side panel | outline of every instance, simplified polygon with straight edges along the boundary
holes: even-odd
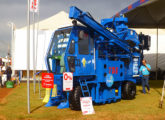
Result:
[[[90,33],[88,32],[87,31],[85,27],[75,26],[74,26],[71,32],[70,39],[69,37],[69,42],[67,47],[64,59],[67,67],[66,68],[67,71],[69,72],[73,72],[74,74],[74,76],[81,76],[94,75],[94,45],[93,38],[92,38]],[[74,43],[75,51],[75,52],[71,54],[69,53],[69,49],[71,45],[71,41],[74,40],[75,44]],[[72,64],[68,62],[68,57],[72,57],[72,59],[74,66],[72,70],[69,68],[73,67],[70,65]],[[81,39],[80,37],[81,35]]]
[[[121,61],[109,61],[101,60],[97,60],[96,64],[96,68],[97,78],[98,82],[106,82],[106,77],[108,74],[112,74],[114,78],[114,82],[119,81],[123,81],[124,79],[124,63]]]

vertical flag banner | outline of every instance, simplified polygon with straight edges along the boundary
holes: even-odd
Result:
[[[34,9],[34,12],[38,12],[39,10],[39,0],[30,0],[30,10],[32,13]]]

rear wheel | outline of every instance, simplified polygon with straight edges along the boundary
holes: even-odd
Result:
[[[82,97],[82,93],[81,88],[82,87],[78,86],[74,89],[76,90],[74,90],[71,92],[70,92],[69,96],[69,100],[70,108],[73,110],[81,110],[80,97]]]
[[[122,99],[126,99],[129,100],[134,99],[136,94],[136,87],[135,83],[131,82],[127,82],[123,84],[122,89]]]

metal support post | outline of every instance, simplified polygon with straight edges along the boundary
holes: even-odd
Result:
[[[30,114],[30,76],[29,72],[30,58],[30,0],[26,0],[28,1],[27,12],[27,102],[28,114]]]

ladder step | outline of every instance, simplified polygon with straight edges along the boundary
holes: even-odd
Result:
[[[90,95],[90,94],[88,86],[86,82],[86,80],[79,80],[79,81],[84,98],[85,97],[91,96]]]
[[[85,84],[81,84],[81,86],[88,86]]]
[[[84,94],[86,92],[89,92],[89,90],[83,90]]]

